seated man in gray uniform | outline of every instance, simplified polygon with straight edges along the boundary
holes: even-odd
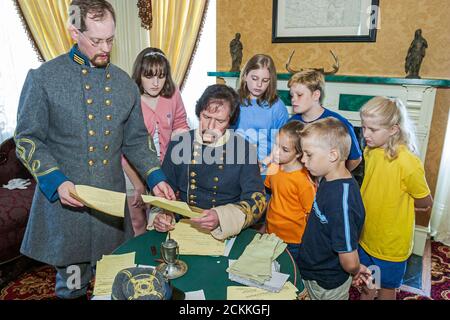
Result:
[[[115,33],[115,13],[111,5],[105,0],[74,0],[71,4],[71,19],[70,34],[77,43],[69,52],[58,57],[29,72],[23,87],[18,109],[18,116],[15,137],[17,155],[35,178],[39,186],[36,190],[26,231],[21,249],[22,254],[57,267],[56,295],[61,298],[72,299],[84,296],[92,276],[92,268],[104,254],[109,254],[132,234],[131,221],[127,212],[124,219],[109,216],[86,208],[71,196],[76,184],[88,185],[114,191],[125,192],[125,183],[121,165],[121,154],[126,156],[146,180],[149,187],[156,194],[170,199],[175,197],[158,165],[156,153],[149,150],[147,133],[141,111],[139,89],[126,73],[110,63],[110,55]]]
[[[162,168],[173,190],[178,193],[181,201],[187,202],[190,206],[202,209],[204,216],[200,218],[190,219],[200,227],[209,230],[214,237],[221,240],[239,234],[241,230],[255,223],[261,216],[266,207],[266,198],[257,160],[256,148],[227,128],[237,120],[239,113],[238,95],[231,87],[223,85],[212,85],[207,88],[196,104],[196,114],[200,122],[199,128],[179,135],[169,145],[166,158],[163,163]],[[165,232],[173,228],[174,217],[171,213],[166,212],[157,214],[149,219],[150,223],[157,231]]]

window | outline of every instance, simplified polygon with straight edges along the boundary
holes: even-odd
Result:
[[[182,96],[186,110],[189,124],[192,129],[198,127],[198,120],[195,114],[195,105],[197,101],[206,88],[208,86],[216,83],[216,77],[208,77],[207,72],[216,70],[216,0],[210,0],[201,36],[193,62],[189,74],[182,92]]]
[[[16,126],[17,108],[23,83],[30,68],[36,68],[41,64],[38,59],[27,36],[15,7],[13,1],[0,1],[0,43],[2,43],[2,48],[0,51],[0,61],[2,61],[0,69],[0,143],[13,135]]]

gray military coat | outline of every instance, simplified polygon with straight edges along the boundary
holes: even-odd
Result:
[[[85,262],[95,263],[104,254],[109,254],[128,237],[132,235],[131,224],[128,212],[125,219],[117,218],[86,208],[78,209],[62,206],[56,191],[57,186],[67,178],[75,184],[82,184],[120,192],[125,192],[124,176],[121,165],[121,155],[125,154],[143,178],[155,172],[159,163],[156,153],[149,149],[149,136],[142,117],[139,89],[127,74],[112,64],[103,69],[87,67],[67,53],[44,64],[36,70],[30,70],[24,85],[19,103],[17,127],[15,137],[18,155],[36,179],[39,185],[35,192],[29,219],[21,249],[22,253],[34,259],[56,266],[64,266]],[[124,223],[127,227],[124,233]]]

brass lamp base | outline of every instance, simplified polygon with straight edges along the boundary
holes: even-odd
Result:
[[[164,262],[157,266],[156,269],[160,272],[168,279],[174,279],[178,278],[182,276],[187,272],[188,268],[187,264],[180,260],[178,260],[174,263],[168,264]]]

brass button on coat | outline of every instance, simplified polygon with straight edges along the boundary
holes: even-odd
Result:
[[[106,137],[107,136],[111,134],[111,131],[110,130],[106,130],[105,133]]]
[[[214,182],[218,182],[219,180],[219,178],[218,177],[214,177],[213,181],[214,179]]]
[[[191,183],[194,184],[196,184],[196,180],[195,179],[191,179]]]
[[[90,90],[91,88],[91,86],[87,84],[85,86],[85,90]]]
[[[193,190],[197,189],[196,188],[196,185],[193,185],[193,184],[189,187]]]
[[[88,117],[89,120],[94,120],[95,118],[96,117],[92,114],[89,114]]]
[[[110,121],[112,120],[112,115],[107,115],[106,118],[109,122]]]
[[[107,79],[110,79],[111,78],[111,74],[109,73],[107,73],[106,76]]]
[[[107,106],[111,106],[112,103],[110,99],[109,99],[105,100],[106,107]]]
[[[95,147],[93,146],[89,146],[89,152],[94,152],[95,151]]]
[[[111,87],[107,87],[109,86],[105,87],[105,92],[109,93],[110,91],[111,93]]]
[[[105,159],[105,160],[102,161],[103,165],[108,165],[109,161]]]
[[[83,75],[87,75],[88,74],[88,70],[86,69],[82,69],[82,73]]]
[[[93,99],[90,98],[86,100],[86,102],[88,105],[92,105],[93,103]]]
[[[93,160],[89,160],[88,162],[89,166],[93,166],[95,163],[95,161]]]
[[[196,177],[196,173],[195,172],[191,172],[190,176],[192,177]]]
[[[95,136],[95,131],[91,130],[89,130],[89,135],[91,136]]]
[[[106,152],[109,151],[109,145],[105,145],[104,148],[105,153]]]

